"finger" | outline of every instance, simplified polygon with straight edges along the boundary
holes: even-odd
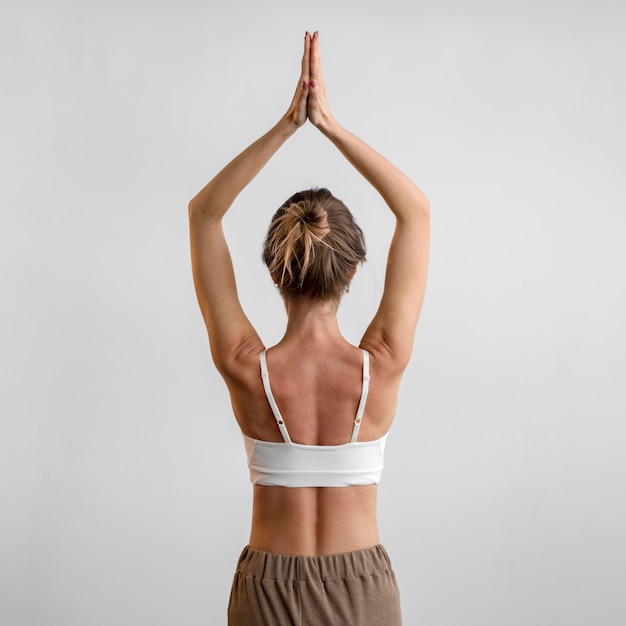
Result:
[[[301,81],[308,83],[310,79],[310,57],[311,41],[311,37],[308,31],[305,34],[304,47],[304,51],[302,59],[301,74]]]
[[[310,74],[311,80],[315,80],[318,82],[322,82],[323,78],[322,73],[319,40],[319,34],[316,30],[311,39],[310,50]]]

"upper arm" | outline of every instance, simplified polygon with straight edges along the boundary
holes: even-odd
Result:
[[[416,327],[423,301],[427,277],[429,249],[429,230],[430,214],[428,201],[420,191],[413,201],[414,206],[397,218],[396,225],[388,255],[383,295],[379,307],[362,340],[362,346],[374,352],[385,352],[402,370],[406,366],[411,354]]]
[[[262,342],[243,310],[239,301],[232,261],[222,228],[221,219],[209,219],[200,212],[195,212],[189,207],[191,257],[194,283],[199,304],[208,332],[213,360],[220,371],[225,374],[233,364],[241,350],[252,349],[257,351],[262,348]]]

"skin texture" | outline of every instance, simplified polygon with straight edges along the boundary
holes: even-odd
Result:
[[[366,330],[359,347],[349,344],[340,333],[336,315],[339,302],[302,298],[286,300],[287,326],[283,340],[268,350],[268,366],[275,398],[294,442],[315,445],[337,445],[349,441],[361,389],[362,347],[370,352],[370,390],[358,441],[376,440],[389,430],[395,414],[400,381],[411,354],[415,329],[422,304],[426,282],[429,239],[429,202],[421,190],[391,163],[345,129],[332,117],[321,67],[319,33],[306,33],[300,75],[291,104],[278,123],[226,166],[189,203],[192,267],[198,300],[207,327],[212,356],[229,389],[236,419],[245,435],[267,441],[282,441],[263,390],[259,368],[259,354],[265,347],[239,304],[233,267],[220,221],[243,188],[252,180],[284,142],[309,120],[328,139],[380,194],[396,218],[396,226],[388,254],[384,292],[377,312]],[[255,486],[250,544],[253,548],[284,554],[313,555],[333,554],[370,547],[379,543],[376,515],[376,485],[341,488],[291,488]]]

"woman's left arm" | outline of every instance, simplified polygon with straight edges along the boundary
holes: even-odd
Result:
[[[189,203],[190,236],[193,277],[199,304],[206,324],[214,362],[223,375],[236,368],[238,356],[251,350],[259,351],[263,344],[244,313],[238,298],[232,262],[222,227],[222,219],[238,195],[253,179],[282,145],[307,120],[307,100],[309,84],[309,62],[310,36],[306,33],[301,75],[292,103],[287,112],[273,128],[251,145],[219,172]]]

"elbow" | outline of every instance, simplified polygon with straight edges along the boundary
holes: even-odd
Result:
[[[199,210],[198,204],[196,198],[196,196],[189,201],[188,206],[188,212],[189,218],[191,218],[198,214]]]
[[[406,209],[401,216],[397,215],[398,219],[402,218],[411,221],[415,220],[424,221],[424,220],[428,221],[430,217],[430,203],[428,198],[420,189],[416,187],[408,198],[405,199],[404,205]]]
[[[198,200],[197,196],[189,200],[188,207],[188,214],[190,221],[197,221],[208,217],[207,210],[207,204]]]
[[[429,199],[422,191],[418,189],[418,192],[416,205],[422,215],[426,216],[430,216],[430,203]]]
[[[188,206],[188,214],[190,219],[195,221],[212,222],[220,222],[228,206],[225,210],[220,208],[221,205],[205,193],[201,192],[189,201]]]

